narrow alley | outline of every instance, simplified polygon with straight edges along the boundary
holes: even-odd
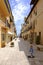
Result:
[[[13,40],[14,44],[14,47],[10,47],[10,43],[5,46],[7,47],[1,48],[0,49],[0,65],[21,65],[19,64],[24,65],[43,65],[43,57],[42,59],[43,55],[43,52],[36,52],[36,48],[34,46],[35,53],[34,51],[35,58],[28,58],[29,54],[30,56],[29,49],[29,42],[27,41],[22,40],[24,39],[18,38],[15,40],[16,39]],[[36,55],[36,53],[37,53],[37,54]],[[40,56],[40,57],[39,58],[39,56]]]
[[[43,65],[43,0],[0,0],[0,65]]]

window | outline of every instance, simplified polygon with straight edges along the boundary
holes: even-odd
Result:
[[[37,18],[35,21],[35,25],[37,25]]]
[[[5,41],[5,34],[2,34],[2,41]]]
[[[35,7],[34,12],[35,15],[37,15],[37,7]]]
[[[31,13],[30,18],[32,18],[32,14]]]
[[[39,36],[41,39],[41,32],[39,32]]]
[[[6,20],[6,26],[10,28],[10,23],[9,25],[8,20]]]
[[[35,27],[35,19],[33,22],[33,30]]]

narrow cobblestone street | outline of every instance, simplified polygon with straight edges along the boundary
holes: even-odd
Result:
[[[15,39],[13,40],[14,44],[14,47],[10,47],[10,42],[8,45],[7,44],[5,48],[0,48],[0,65],[21,65],[19,64],[24,65],[43,65],[43,52],[38,52],[35,47],[34,50],[35,48],[34,56],[35,54],[35,58],[28,58],[28,55],[30,55],[29,52],[29,42],[27,41],[22,40],[24,39],[17,38],[16,42]]]

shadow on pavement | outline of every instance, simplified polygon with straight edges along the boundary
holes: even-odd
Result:
[[[29,43],[28,42],[23,40],[24,39],[20,39],[19,43],[18,41],[19,51],[23,51],[24,52],[27,57],[29,53],[28,54],[29,50]]]
[[[24,52],[26,57],[30,64],[31,65],[36,63],[34,61],[30,61],[29,59],[33,59],[34,57],[31,58],[29,53],[29,49],[30,45],[29,47],[29,42],[23,40],[23,39],[20,39],[19,43],[18,41],[19,46],[18,44],[19,48],[19,51],[23,51]],[[34,62],[34,63],[33,64],[33,62]]]

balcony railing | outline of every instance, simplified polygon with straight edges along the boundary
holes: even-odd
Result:
[[[38,0],[31,0],[30,6],[31,4],[35,4]]]
[[[12,18],[10,16],[10,22],[14,22]]]
[[[24,32],[30,31],[28,30],[32,29],[32,25],[30,26],[26,29],[25,28]]]
[[[9,14],[11,10],[10,5],[8,0],[7,1],[5,0],[4,1],[9,12]],[[9,8],[8,6],[9,4]]]
[[[6,19],[5,26],[10,28],[10,25]]]
[[[30,27],[29,25],[29,30],[32,29],[32,24]]]

